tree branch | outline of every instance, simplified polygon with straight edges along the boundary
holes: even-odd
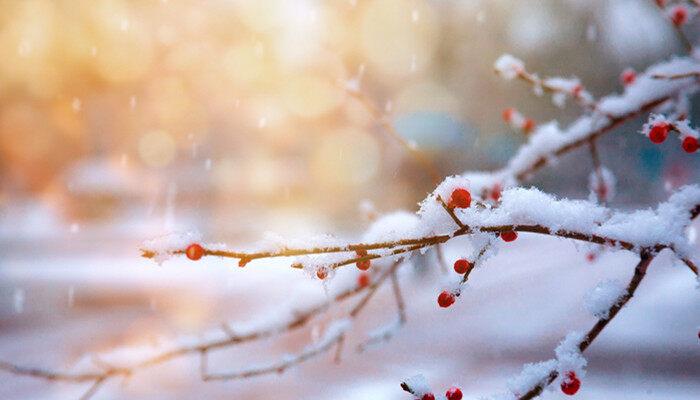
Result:
[[[643,250],[640,260],[635,268],[633,276],[627,286],[625,295],[609,308],[607,317],[599,319],[579,343],[578,348],[583,353],[594,341],[610,322],[634,295],[641,282],[645,276],[649,265],[654,258],[654,254],[647,250]],[[558,377],[559,373],[557,370],[552,370],[547,377],[545,381],[533,388],[525,394],[519,397],[519,400],[530,400],[540,395],[545,387],[551,384]]]

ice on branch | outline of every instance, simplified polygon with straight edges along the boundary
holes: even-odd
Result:
[[[600,283],[585,296],[584,304],[586,309],[594,316],[601,319],[607,319],[610,308],[619,302],[626,293],[626,288],[622,283],[617,280],[608,280]]]
[[[501,76],[505,79],[511,80],[517,77],[520,73],[524,71],[524,63],[520,60],[509,54],[504,54],[497,59],[494,65],[495,71]]]

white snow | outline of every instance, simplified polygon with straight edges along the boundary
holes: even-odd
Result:
[[[607,319],[608,315],[609,309],[620,301],[626,292],[626,287],[619,280],[607,280],[600,283],[587,294],[584,301],[585,308],[594,316],[601,319]]]
[[[562,340],[555,350],[555,353],[557,361],[557,369],[559,373],[558,380],[559,384],[561,380],[570,371],[574,372],[579,378],[583,378],[585,375],[585,368],[587,364],[587,360],[582,355],[579,349],[579,345],[583,339],[584,335],[578,332],[571,332]]]
[[[504,54],[498,58],[494,65],[496,72],[504,78],[508,80],[514,79],[518,74],[524,70],[524,63],[520,60],[509,54]]]
[[[431,389],[427,382],[426,378],[421,374],[411,376],[403,381],[412,391],[415,396],[419,398],[428,393],[432,393]]]

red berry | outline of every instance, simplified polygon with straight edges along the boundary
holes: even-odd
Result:
[[[505,231],[507,232],[502,232],[500,235],[501,239],[505,241],[506,242],[511,242],[517,239],[517,232],[515,231]]]
[[[620,79],[623,84],[623,85],[627,86],[631,84],[635,81],[636,77],[636,73],[633,69],[629,68],[623,71],[620,76]]]
[[[454,270],[459,274],[465,274],[472,266],[470,262],[468,260],[464,259],[459,259],[455,261],[454,266]]]
[[[369,285],[370,283],[370,276],[368,273],[364,272],[358,276],[357,284],[358,282],[358,287],[363,288]]]
[[[445,290],[439,294],[438,299],[438,303],[440,307],[445,308],[449,307],[451,305],[455,302],[455,295]]]
[[[698,143],[698,139],[694,137],[690,136],[685,137],[682,142],[682,147],[685,152],[689,153],[693,153],[697,151],[700,147]]]
[[[318,278],[318,279],[323,280],[328,276],[328,272],[326,267],[322,267],[317,269],[316,274]]]
[[[448,389],[445,395],[447,399],[448,400],[461,400],[463,396],[462,391],[457,387],[452,386]]]
[[[570,371],[566,374],[566,378],[562,381],[561,386],[561,391],[567,395],[572,395],[576,394],[579,389],[581,385],[581,383],[574,371]]]
[[[653,125],[649,132],[649,138],[654,144],[659,144],[665,141],[668,135],[670,128],[669,124],[664,122],[658,122],[653,124]]]
[[[513,108],[506,108],[502,113],[502,117],[505,122],[510,123],[512,119],[513,115],[515,111]]]
[[[453,191],[450,198],[448,206],[451,208],[466,208],[470,207],[471,201],[471,196],[469,191],[462,188],[458,188]]]
[[[371,260],[364,260],[356,262],[356,264],[357,268],[363,271],[365,271],[369,269],[371,264]],[[360,249],[356,251],[357,258],[358,257],[364,257],[368,255],[367,251],[363,249]]]
[[[530,133],[535,128],[535,124],[534,120],[527,118],[524,122],[522,128],[522,130],[526,133]]]
[[[425,393],[421,398],[421,400],[435,400],[435,396],[431,393]]]
[[[588,262],[592,262],[595,261],[596,256],[595,253],[591,252],[590,252],[586,254],[586,259]]]
[[[604,201],[607,199],[608,190],[607,185],[603,184],[598,185],[596,192],[598,196],[598,198]]]
[[[490,193],[490,195],[491,199],[495,201],[499,201],[501,196],[502,190],[501,185],[497,183],[497,184],[494,185]]]
[[[579,97],[582,91],[583,91],[583,87],[581,84],[577,84],[573,87],[572,91],[572,95],[575,97]]]
[[[674,25],[679,26],[684,25],[687,21],[688,13],[686,8],[682,5],[678,5],[672,9],[671,14],[671,19]]]
[[[201,259],[204,254],[204,250],[202,246],[196,243],[192,244],[190,244],[186,249],[186,256],[190,259],[195,261]]]

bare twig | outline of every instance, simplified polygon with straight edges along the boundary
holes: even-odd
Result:
[[[604,204],[607,202],[607,189],[606,184],[603,173],[602,166],[597,148],[596,141],[595,139],[591,139],[589,143],[589,148],[597,183],[593,190],[599,203]]]
[[[88,391],[87,391],[81,396],[79,400],[89,400],[100,388],[105,382],[107,378],[99,378],[89,387]]]
[[[693,77],[696,78],[700,77],[700,71],[692,71],[694,72],[690,72],[678,74],[654,74],[650,76],[654,79],[673,80],[689,78]]]
[[[101,372],[77,373],[61,372],[36,368],[24,367],[0,360],[0,369],[17,375],[31,376],[37,378],[54,381],[61,381],[79,383],[92,381],[95,392],[108,380],[115,377],[127,377],[140,370],[169,361],[173,359],[199,353],[201,358],[209,351],[233,346],[243,343],[262,339],[298,329],[304,326],[317,315],[327,309],[329,303],[323,303],[295,315],[294,319],[270,327],[242,335],[236,334],[227,323],[222,324],[222,329],[226,334],[228,338],[204,341],[195,345],[187,345],[164,351],[128,367],[116,367],[105,363],[93,357],[93,362],[102,370]],[[381,277],[366,287],[355,287],[349,288],[339,293],[333,298],[331,302],[340,302],[365,291],[373,293],[384,281],[392,269],[388,269]],[[206,365],[200,369],[200,373],[206,370]],[[392,268],[398,268],[398,263]]]
[[[289,367],[299,364],[316,356],[324,353],[330,349],[335,345],[340,346],[344,340],[346,332],[342,331],[330,338],[326,338],[320,346],[310,345],[296,355],[284,358],[266,365],[242,369],[243,370],[227,373],[203,373],[203,380],[207,381],[216,380],[231,380],[247,378],[272,373],[280,373],[285,371]],[[350,319],[356,318],[365,307],[388,276],[393,275],[402,262],[401,260],[396,262],[389,268],[380,275],[375,285],[370,286],[356,306],[352,308],[348,315]],[[337,354],[335,358],[340,358]]]

